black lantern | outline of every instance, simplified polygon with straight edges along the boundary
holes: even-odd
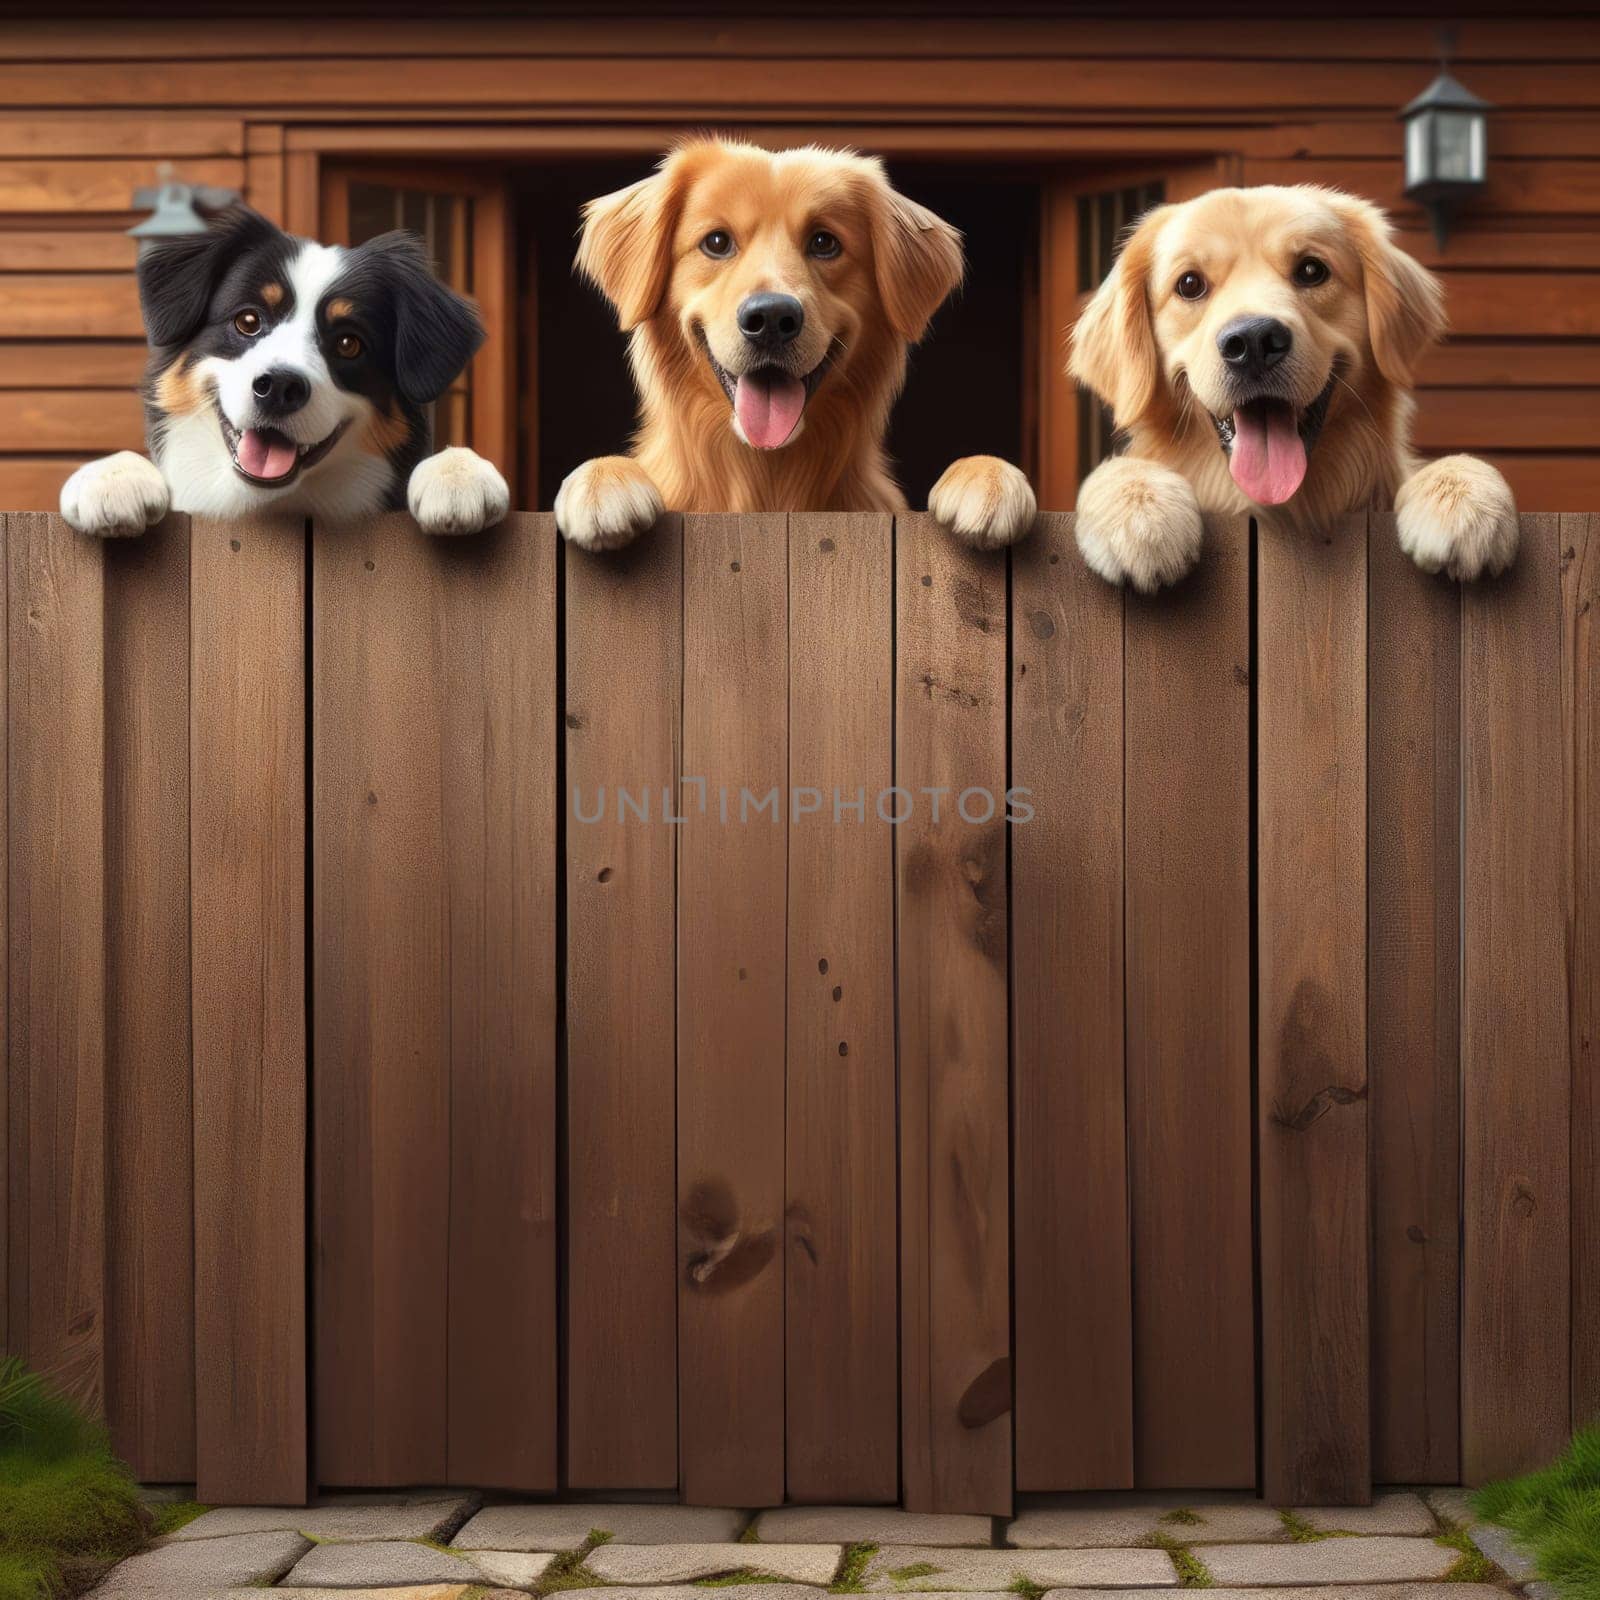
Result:
[[[1431,218],[1436,241],[1442,250],[1447,239],[1449,219],[1458,205],[1481,190],[1486,182],[1486,114],[1490,106],[1455,80],[1448,72],[1443,72],[1398,114],[1405,130],[1405,195],[1421,204]]]

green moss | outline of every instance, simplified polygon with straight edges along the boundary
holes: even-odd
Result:
[[[1292,1510],[1286,1508],[1278,1510],[1278,1515],[1290,1541],[1297,1543],[1317,1542],[1334,1537],[1347,1536],[1333,1531],[1317,1529]]]
[[[613,1534],[607,1530],[592,1528],[579,1548],[556,1555],[539,1580],[536,1592],[541,1596],[578,1588],[606,1587],[610,1585],[586,1566],[587,1557],[595,1548],[612,1540]]]
[[[864,1593],[864,1575],[868,1564],[877,1551],[877,1545],[870,1543],[856,1543],[846,1547],[837,1577],[829,1587],[831,1592],[838,1594]]]
[[[1458,1551],[1458,1558],[1444,1575],[1442,1581],[1472,1583],[1496,1583],[1503,1577],[1498,1567],[1480,1551],[1466,1530],[1444,1517],[1440,1517],[1442,1530],[1436,1538],[1436,1544]]]
[[[1158,1530],[1149,1535],[1144,1542],[1147,1546],[1161,1549],[1167,1553],[1173,1562],[1180,1588],[1211,1588],[1214,1582],[1212,1575],[1201,1559],[1189,1547],[1176,1537]],[[1192,1518],[1196,1523],[1202,1519]]]
[[[147,1504],[147,1510],[152,1519],[151,1536],[159,1537],[171,1535],[214,1508],[209,1505],[194,1501]]]
[[[1600,1426],[1576,1432],[1567,1450],[1550,1466],[1519,1478],[1492,1483],[1477,1491],[1471,1502],[1481,1519],[1506,1527],[1534,1560],[1539,1577],[1559,1588],[1565,1600],[1600,1600]]]
[[[747,1567],[696,1580],[694,1586],[712,1588],[728,1587],[747,1584],[776,1584],[785,1583],[789,1580],[769,1573],[765,1573]]]
[[[1007,1592],[1021,1596],[1026,1600],[1040,1600],[1047,1591],[1047,1586],[1038,1583],[1018,1573],[1007,1587]]]
[[[753,1518],[742,1531],[737,1542],[748,1545],[761,1543],[755,1519]]]
[[[1203,1519],[1190,1508],[1176,1508],[1165,1513],[1160,1519],[1161,1523],[1168,1524],[1192,1526],[1203,1524]]]
[[[904,1582],[923,1577],[935,1575],[944,1569],[924,1561],[888,1570],[887,1575],[896,1582]]]

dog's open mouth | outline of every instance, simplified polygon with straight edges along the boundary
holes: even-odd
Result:
[[[231,454],[235,471],[248,482],[266,488],[283,488],[326,456],[344,432],[349,422],[341,422],[324,440],[305,445],[272,428],[236,429],[219,409],[218,414],[224,440]]]
[[[1256,504],[1267,506],[1284,504],[1298,491],[1306,475],[1309,454],[1318,439],[1327,413],[1338,371],[1334,369],[1319,395],[1306,407],[1299,411],[1283,398],[1264,396],[1240,403],[1230,417],[1211,417],[1222,447],[1229,460],[1230,473],[1237,486]]]
[[[727,395],[745,441],[758,450],[779,449],[789,441],[799,424],[806,405],[832,363],[833,353],[831,349],[811,372],[801,376],[777,366],[764,366],[736,376],[721,366],[702,333],[702,345],[714,373]]]

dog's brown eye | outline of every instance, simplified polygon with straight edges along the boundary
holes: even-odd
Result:
[[[714,259],[724,259],[732,255],[734,247],[732,236],[726,230],[717,229],[707,234],[701,242],[700,248],[704,254]]]
[[[807,253],[815,258],[830,259],[837,257],[841,252],[841,243],[837,237],[826,230],[815,230],[807,242]]]
[[[347,360],[353,359],[361,354],[363,347],[360,339],[353,334],[347,333],[338,337],[335,343],[335,353],[340,357]]]
[[[262,326],[262,320],[258,313],[252,310],[245,310],[238,313],[234,319],[234,325],[237,331],[244,336],[253,338],[261,332]]]
[[[1207,283],[1202,275],[1194,271],[1186,271],[1177,281],[1175,288],[1177,295],[1184,300],[1194,301],[1204,297],[1208,289]]]
[[[1304,287],[1313,287],[1325,283],[1330,276],[1330,269],[1324,261],[1313,256],[1307,256],[1297,263],[1292,276],[1296,285]]]

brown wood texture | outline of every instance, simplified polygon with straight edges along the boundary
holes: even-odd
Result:
[[[17,273],[0,277],[0,336],[50,339],[79,337],[98,338],[143,337],[143,325],[136,282],[132,274],[86,273],[67,274]]]
[[[784,1498],[784,1295],[785,939],[787,732],[787,527],[781,516],[686,516],[684,524],[684,689],[678,885],[678,1002],[679,1402],[681,1494],[691,1504],[773,1505]]]
[[[19,341],[0,344],[0,388],[34,389],[53,384],[79,391],[106,388],[132,391],[144,369],[147,351],[143,342],[103,342]],[[32,443],[26,448],[36,450],[43,447]],[[0,470],[8,464],[0,461]]]
[[[5,230],[0,236],[0,270],[7,272],[76,272],[133,269],[138,244],[120,227],[105,231],[77,227],[52,230],[38,229]]]
[[[1511,402],[1504,402],[1493,388],[1432,390],[1423,397],[1419,406],[1414,440],[1419,449],[1430,451],[1493,449],[1600,450],[1600,419],[1588,405],[1576,404],[1570,390],[1559,388],[1520,388]]]
[[[1024,1491],[1132,1486],[1134,1471],[1132,1325],[1124,1071],[1123,606],[1121,593],[1090,574],[1074,548],[1071,517],[1047,515],[1014,554],[1011,623],[1011,784],[1025,795],[1033,815],[1010,834],[1012,915],[1018,934],[1012,955],[1013,1096],[1012,1101],[1017,1488]]]
[[[786,1487],[790,1500],[847,1503],[893,1502],[898,1495],[896,1142],[893,834],[878,801],[894,780],[893,758],[892,519],[887,515],[794,515],[789,520],[789,781],[785,1264],[786,1274]]]
[[[1365,907],[1366,895],[1366,518],[1356,515],[1315,534],[1291,536],[1264,527],[1257,534],[1259,1077],[1261,1368],[1264,1494],[1274,1504],[1361,1503],[1370,1495]]]
[[[1464,903],[1462,1046],[1464,1117],[1462,1471],[1467,1484],[1527,1470],[1559,1453],[1568,1437],[1570,1412],[1569,1142],[1571,1081],[1568,1045],[1565,808],[1562,787],[1562,602],[1558,519],[1524,517],[1521,551],[1507,578],[1465,591],[1463,625]]]
[[[596,555],[567,547],[565,600],[566,880],[566,1047],[565,1458],[568,1483],[584,1489],[672,1489],[678,1480],[676,1100],[676,996],[675,867],[679,829],[660,817],[663,794],[676,802],[683,684],[683,542],[681,517],[669,516],[626,550]],[[652,807],[650,825],[621,809],[623,791]]]
[[[900,1016],[902,1494],[908,1509],[1009,1512],[1012,1487],[1012,1412],[1007,1024],[1008,935],[1005,706],[1007,593],[1004,557],[961,549],[924,514],[896,518],[896,787],[910,797],[910,815],[896,827],[897,961]],[[955,808],[968,789],[967,813],[982,819],[987,796],[997,810],[992,820],[968,822]],[[933,819],[934,790],[944,791],[939,820]]]
[[[1371,516],[1368,543],[1367,1005],[1373,1273],[1372,1286],[1373,1473],[1384,1483],[1438,1483],[1459,1481],[1460,1117],[1460,803],[1461,587],[1420,572],[1399,548],[1392,516]]]
[[[72,159],[68,160],[16,161],[0,160],[0,211],[40,214],[83,212],[123,213],[132,210],[134,191],[161,183],[159,163],[150,160]],[[185,159],[183,180],[198,185],[238,188],[243,180],[242,164],[236,160]]]
[[[82,449],[107,453],[122,449],[143,450],[145,431],[141,400],[133,389],[83,390],[52,388],[48,389],[0,391],[0,450],[19,451],[25,450]]]
[[[305,1214],[307,1065],[306,1002],[305,626],[306,533],[300,521],[216,523],[194,518],[191,525],[190,834],[194,1120],[197,1494],[210,1503],[302,1504],[308,1490]]]
[[[1250,532],[1246,519],[1211,519],[1198,571],[1171,593],[1152,599],[1129,595],[1125,626],[1126,1011],[1133,1278],[1134,1439],[1137,1482],[1144,1487],[1251,1487],[1255,1483],[1256,1429],[1252,1168],[1250,877]]]
[[[70,156],[103,158],[147,156],[161,158],[241,155],[242,129],[240,119],[194,116],[36,114],[24,116],[0,115],[0,156],[11,158]]]
[[[117,1452],[145,1482],[192,1482],[195,1475],[195,1354],[193,1116],[190,1032],[189,519],[175,514],[140,538],[103,543],[105,696],[105,910],[107,1131],[107,1417]]]
[[[8,893],[8,1346],[39,1374],[91,1412],[101,1411],[105,1393],[105,1093],[103,585],[98,547],[74,534],[59,518],[12,514],[8,519]]]
[[[1600,1422],[1600,1068],[1595,1045],[1600,1036],[1600,653],[1594,641],[1600,602],[1600,517],[1580,514],[1561,517],[1563,744],[1567,765],[1568,898],[1569,912],[1572,1220],[1572,1424],[1575,1430]]]
[[[22,457],[18,458],[0,458],[0,502],[12,506],[44,509],[58,506],[62,487],[66,479],[82,462],[80,458],[60,457]]]

